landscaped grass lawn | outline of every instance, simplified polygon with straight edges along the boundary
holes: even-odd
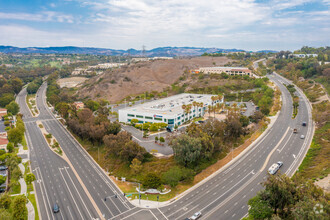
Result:
[[[21,190],[21,186],[19,182],[17,182],[17,184],[12,187],[11,188],[9,192],[9,194],[13,195],[14,194],[20,194]]]
[[[37,206],[35,196],[34,194],[28,194],[28,198],[32,204],[34,208],[35,212],[35,220],[39,220],[39,218]]]
[[[26,139],[24,134],[22,142],[23,148],[24,150],[28,150]]]

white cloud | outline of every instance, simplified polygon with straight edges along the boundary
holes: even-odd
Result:
[[[52,11],[45,11],[38,13],[34,14],[28,13],[8,13],[0,12],[0,19],[13,20],[33,21],[40,22],[54,22],[54,21],[58,22],[62,22],[73,23],[73,16],[60,13]]]
[[[323,45],[329,43],[329,11],[327,7],[322,11],[305,11],[300,6],[299,11],[294,8],[317,0],[272,0],[266,3],[258,3],[254,0],[210,0],[206,1],[194,0],[101,0],[97,1],[87,0],[76,0],[81,7],[85,7],[82,13],[75,17],[63,13],[51,11],[44,11],[36,14],[24,13],[0,13],[0,19],[6,19],[12,22],[16,20],[23,20],[39,22],[59,22],[60,24],[44,27],[44,31],[40,31],[37,26],[32,26],[3,25],[5,35],[0,37],[0,42],[13,42],[8,44],[26,46],[67,45],[105,47],[117,49],[138,48],[142,45],[146,45],[149,49],[160,46],[195,46],[252,49],[288,49],[309,44],[307,43],[320,41]],[[330,0],[323,0],[323,4],[327,4]],[[74,25],[66,24],[65,27],[62,23],[73,23]]]

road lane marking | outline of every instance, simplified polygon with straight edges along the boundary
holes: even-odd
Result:
[[[76,202],[76,200],[75,200],[69,187],[66,180],[65,179],[63,173],[60,171],[65,168],[58,168],[61,175],[64,181],[65,185],[66,185],[71,196],[73,201],[76,206],[79,213],[81,217],[82,220],[83,218],[83,217],[79,208]],[[90,216],[92,219],[91,215]]]
[[[270,159],[270,158],[274,152],[279,146],[286,136],[290,128],[291,127],[288,127],[285,133],[282,137],[281,139],[271,152],[269,153],[266,159],[264,164],[263,165],[263,166],[260,170],[261,173],[265,168],[267,165]]]
[[[43,189],[41,185],[42,183],[41,176],[40,178],[41,174],[39,174],[37,168],[35,169],[36,171],[37,179],[41,180],[39,183],[40,183],[40,190],[42,195],[42,199],[43,199],[46,210],[46,212],[48,219],[50,219],[49,215],[48,211],[49,213],[49,211],[46,204],[47,203],[44,195]],[[46,194],[48,203],[50,206],[49,202],[47,194]],[[51,209],[51,206],[50,207]]]

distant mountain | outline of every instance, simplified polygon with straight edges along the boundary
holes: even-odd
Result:
[[[30,53],[53,54],[84,54],[105,55],[124,56],[128,55],[133,56],[140,56],[142,55],[150,57],[164,56],[168,57],[181,56],[198,56],[204,53],[234,52],[245,51],[238,49],[226,49],[212,48],[190,47],[160,47],[145,51],[132,49],[124,50],[118,50],[102,48],[84,47],[65,46],[63,47],[30,47],[22,48],[10,46],[0,46],[0,52],[5,53]]]

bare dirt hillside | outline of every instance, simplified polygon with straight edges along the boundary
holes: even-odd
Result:
[[[110,70],[85,82],[77,94],[79,98],[104,98],[113,103],[121,100],[130,95],[134,95],[141,94],[147,91],[161,91],[172,84],[179,79],[180,76],[186,71],[200,67],[211,66],[222,66],[231,60],[224,57],[194,57],[196,58],[184,59],[162,60],[157,60],[133,64],[128,65],[115,70]]]

